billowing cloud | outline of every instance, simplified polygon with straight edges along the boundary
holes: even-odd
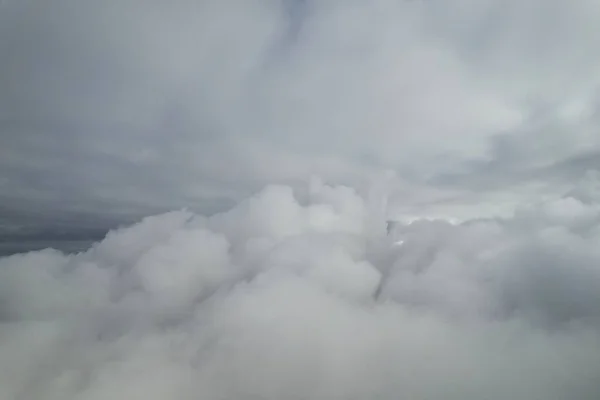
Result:
[[[474,219],[455,225],[443,220],[421,220],[393,225],[387,234],[379,189],[366,200],[350,187],[330,187],[315,180],[302,196],[286,186],[271,186],[223,213],[208,217],[183,210],[150,217],[112,232],[86,252],[68,255],[50,249],[0,258],[0,385],[5,399],[240,399],[541,399],[595,400],[600,394],[600,253],[598,249],[600,208],[571,197],[549,201],[534,208],[524,208],[505,219]]]
[[[0,1],[0,253],[11,239],[25,249],[25,239],[83,239],[96,241],[87,251],[69,254],[51,249],[0,257],[0,396],[10,400],[191,399],[450,399],[597,400],[600,396],[600,262],[599,115],[600,8],[597,1],[486,0],[430,1],[264,0],[172,1]]]

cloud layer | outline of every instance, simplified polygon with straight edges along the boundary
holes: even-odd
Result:
[[[378,189],[366,201],[351,188],[326,186],[315,180],[305,194],[295,194],[291,187],[271,186],[226,212],[208,218],[184,210],[150,217],[136,224],[113,231],[86,252],[70,256],[50,249],[0,259],[0,385],[5,399],[240,399],[545,399],[593,400],[600,396],[599,374],[600,368],[600,209],[570,196],[516,211],[510,219],[475,219],[455,225],[442,220],[421,220],[393,225],[388,235]]]
[[[0,3],[0,238],[92,238],[122,223],[84,253],[66,254],[50,249],[0,258],[0,397],[10,400],[199,399],[436,399],[597,400],[600,396],[600,257],[599,114],[600,8],[597,1],[485,0],[431,1],[268,0],[170,1],[6,0]],[[367,184],[375,175],[380,181],[370,189]]]
[[[524,183],[561,184],[598,167],[598,78],[600,9],[595,1],[457,1],[447,4],[437,1],[345,1],[281,0],[171,1],[168,5],[153,1],[4,1],[0,9],[0,201],[0,224],[30,226],[27,217],[35,211],[40,225],[80,224],[82,218],[109,225],[184,206],[206,213],[221,211],[269,183],[300,185],[313,173],[331,182],[356,185],[383,169],[394,169],[403,180],[403,188],[423,185],[468,192],[509,191]],[[431,199],[417,196],[412,200],[416,206]]]

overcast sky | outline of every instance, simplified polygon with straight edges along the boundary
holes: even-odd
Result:
[[[361,1],[269,0],[169,1],[5,0],[0,7],[0,227],[4,232],[58,227],[107,227],[161,211],[187,207],[205,214],[223,210],[269,183],[285,183],[300,187],[314,174],[329,182],[360,186],[390,169],[396,174],[388,186],[392,196],[390,213],[457,213],[461,211],[432,211],[432,204],[486,204],[494,213],[506,205],[563,191],[600,165],[600,29],[600,3],[594,0],[465,0]]]

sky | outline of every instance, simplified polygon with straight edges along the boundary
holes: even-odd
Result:
[[[369,0],[104,0],[5,0],[0,3],[0,386],[2,400],[171,400],[351,400],[355,399],[412,400],[597,400],[600,396],[600,137],[600,2],[589,0]]]
[[[597,1],[537,1],[461,0],[446,2],[432,0],[320,1],[308,0],[142,1],[6,0],[0,7],[0,228],[10,234],[40,231],[107,229],[148,215],[186,207],[205,214],[223,211],[272,182],[303,188],[313,175],[328,182],[364,188],[392,170],[396,177],[390,181],[391,217],[409,213],[441,213],[430,204],[459,198],[461,203],[477,203],[498,214],[498,198],[507,204],[501,212],[526,199],[563,193],[597,166],[600,137],[598,132],[600,33],[596,28],[600,10]]]

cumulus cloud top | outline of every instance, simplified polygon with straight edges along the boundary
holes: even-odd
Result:
[[[383,203],[378,193],[365,200],[351,188],[326,186],[315,180],[304,200],[286,186],[271,186],[228,211],[208,218],[185,210],[149,217],[138,223],[115,230],[86,252],[67,256],[52,249],[0,258],[0,385],[5,399],[318,399],[597,399],[600,394],[600,293],[599,208],[570,197],[519,211],[507,219],[476,219],[456,224],[437,219],[394,224],[386,235],[386,221],[378,211]]]

